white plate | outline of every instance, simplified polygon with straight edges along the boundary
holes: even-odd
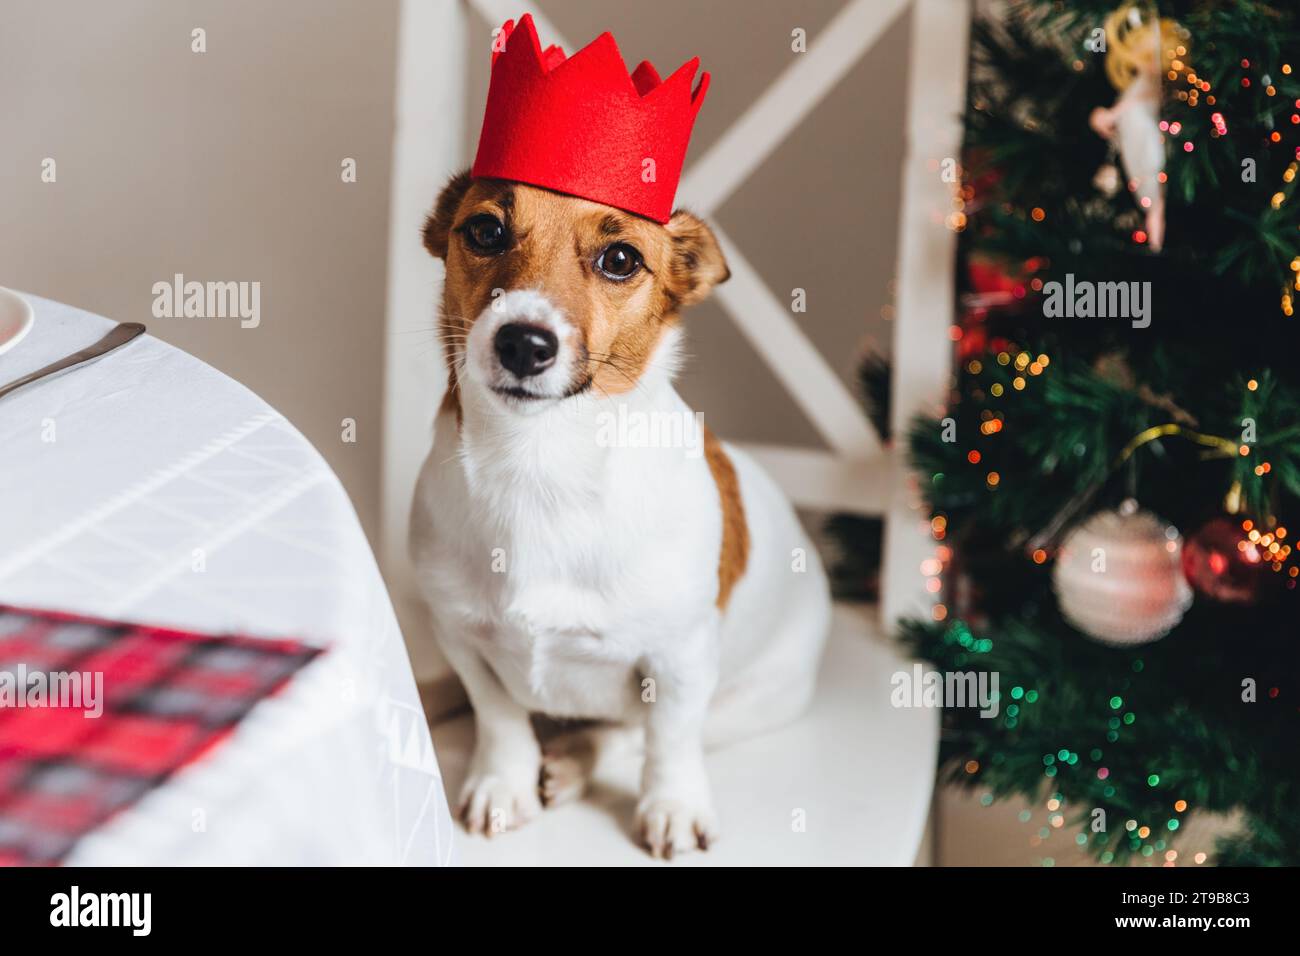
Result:
[[[4,353],[16,345],[27,335],[34,323],[34,312],[30,304],[16,293],[0,286],[0,353]]]

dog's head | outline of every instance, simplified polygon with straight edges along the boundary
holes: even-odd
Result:
[[[730,275],[715,237],[703,222],[686,211],[676,211],[665,225],[605,205],[519,183],[472,178],[463,172],[446,185],[425,225],[425,248],[447,264],[440,335],[454,376],[453,387],[479,387],[494,394],[506,408],[537,409],[593,389],[609,396],[634,388],[683,308],[701,300]]]

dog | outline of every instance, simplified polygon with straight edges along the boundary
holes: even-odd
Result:
[[[582,780],[562,779],[586,768],[542,752],[529,715],[598,721],[644,734],[644,764],[634,832],[655,857],[708,847],[720,831],[704,763],[704,748],[768,729],[795,717],[809,702],[830,615],[829,588],[816,552],[777,485],[746,456],[702,429],[697,445],[608,440],[610,422],[633,415],[696,421],[673,387],[681,340],[680,314],[730,275],[719,244],[705,222],[679,209],[665,225],[588,200],[514,182],[471,178],[462,172],[444,188],[424,229],[424,246],[446,265],[439,333],[451,382],[436,419],[434,444],[418,480],[412,519],[412,554],[441,648],[465,686],[476,717],[477,742],[457,813],[469,831],[489,834],[524,824],[548,804],[582,793]]]

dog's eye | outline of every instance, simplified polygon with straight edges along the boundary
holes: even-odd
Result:
[[[483,255],[494,255],[504,250],[509,240],[509,235],[503,223],[494,216],[485,213],[475,216],[466,222],[461,230],[472,250]]]
[[[625,243],[615,243],[604,250],[596,262],[596,266],[607,278],[617,281],[622,281],[631,277],[639,270],[643,263],[640,253],[633,247]]]

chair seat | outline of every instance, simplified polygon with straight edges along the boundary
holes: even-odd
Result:
[[[671,865],[911,865],[917,858],[929,812],[937,755],[939,712],[933,709],[900,709],[890,705],[890,676],[910,666],[880,635],[873,610],[837,604],[814,704],[799,720],[779,730],[710,753],[706,759],[722,827],[722,838],[707,852],[679,856]],[[466,865],[662,865],[632,843],[631,836],[640,768],[637,754],[616,752],[596,768],[591,788],[582,800],[547,810],[521,829],[487,839],[457,830],[457,856]],[[471,715],[464,714],[433,727],[433,736],[450,798],[454,801],[464,777],[474,737]]]

